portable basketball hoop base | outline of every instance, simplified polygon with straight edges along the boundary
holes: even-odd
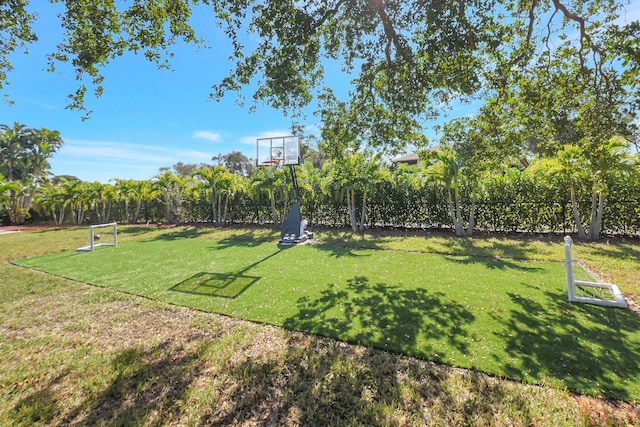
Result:
[[[568,298],[570,302],[586,303],[610,307],[627,308],[628,306],[622,293],[616,285],[607,283],[580,281],[576,281],[574,277],[572,250],[572,246],[573,242],[570,236],[564,237],[565,249],[566,276],[568,288]],[[607,291],[611,294],[611,298],[601,298],[576,295],[576,288],[588,288]]]
[[[281,237],[278,244],[289,245],[303,243],[314,238],[312,233],[306,230],[307,225],[307,221],[302,219],[300,205],[297,201],[291,208],[281,227]]]

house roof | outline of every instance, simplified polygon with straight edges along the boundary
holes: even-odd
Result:
[[[415,153],[410,153],[393,159],[393,162],[396,163],[417,164],[419,159],[417,154]]]

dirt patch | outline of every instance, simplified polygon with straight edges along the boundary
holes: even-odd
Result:
[[[53,225],[14,225],[12,226],[0,226],[0,233],[5,232],[22,232],[35,231],[45,229],[63,228],[62,227]]]

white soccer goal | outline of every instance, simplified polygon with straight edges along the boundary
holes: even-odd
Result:
[[[77,247],[77,251],[93,251],[95,247],[102,246],[117,246],[117,223],[113,222],[114,223],[99,224],[90,226],[90,245],[78,248]],[[111,228],[111,232],[107,234],[100,235],[94,232],[98,228],[107,228],[109,227]]]
[[[568,236],[564,237],[565,247],[566,276],[568,288],[568,297],[569,301],[574,302],[586,303],[612,307],[628,308],[628,306],[622,293],[616,285],[607,283],[580,281],[575,280],[574,273],[573,240]]]

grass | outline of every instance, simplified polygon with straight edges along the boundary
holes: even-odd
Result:
[[[215,233],[201,235],[190,230],[183,233],[176,232],[112,248],[101,248],[92,253],[61,252],[15,261],[20,265],[34,268],[79,281],[107,287],[169,303],[307,332],[518,380],[567,388],[575,392],[633,401],[640,400],[640,318],[631,311],[572,304],[565,301],[564,262],[543,260],[552,257],[541,251],[501,248],[497,257],[490,247],[477,246],[475,255],[455,255],[398,250],[413,247],[396,240],[395,250],[366,247],[351,250],[332,243],[281,248],[268,239],[252,238],[251,232],[219,239]]]
[[[85,244],[87,230],[75,229],[1,235],[3,258],[37,255],[17,262],[56,271],[57,277],[7,264],[2,265],[0,375],[0,424],[123,422],[196,424],[213,423],[420,425],[464,424],[573,425],[638,422],[637,406],[569,396],[563,388],[630,401],[637,400],[638,316],[629,311],[565,303],[562,263],[550,260],[562,255],[562,245],[531,241],[394,238],[369,236],[362,241],[345,234],[324,234],[323,244],[278,250],[269,231],[185,229],[161,230],[130,227],[122,230],[117,248],[102,248],[92,253],[77,253],[72,249]],[[364,347],[188,310],[172,304],[184,305],[362,343]],[[470,371],[453,370],[420,359],[434,360],[496,374],[494,378]],[[621,247],[593,246],[593,260],[607,266],[607,252]],[[624,260],[609,274],[634,275]],[[499,380],[503,376],[551,386],[542,387]],[[409,359],[395,352],[418,356]],[[86,286],[87,281],[106,288]],[[111,286],[130,293],[114,292]]]

